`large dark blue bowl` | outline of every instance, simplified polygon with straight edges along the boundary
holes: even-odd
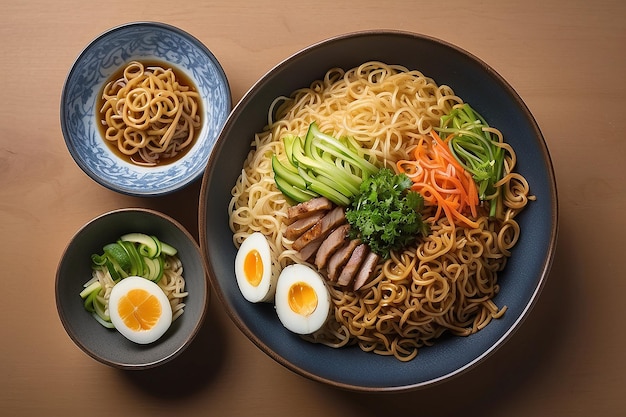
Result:
[[[201,247],[215,292],[236,325],[256,346],[285,367],[308,378],[346,389],[361,391],[397,391],[413,389],[439,382],[468,370],[483,361],[513,335],[536,302],[550,269],[555,249],[558,220],[557,193],[552,164],[544,139],[536,122],[524,102],[507,82],[484,62],[456,46],[430,37],[398,31],[368,31],[339,36],[307,47],[279,64],[258,81],[235,107],[218,139],[203,178],[199,217]],[[267,111],[274,98],[308,86],[332,67],[351,68],[369,60],[377,60],[418,70],[441,84],[446,84],[487,119],[491,125],[498,127],[515,150],[518,157],[517,170],[526,177],[537,200],[531,203],[519,217],[522,233],[504,272],[500,276],[501,290],[495,302],[508,307],[506,315],[470,337],[443,337],[433,347],[422,348],[414,360],[404,364],[394,358],[362,352],[358,347],[335,349],[306,342],[283,328],[270,304],[262,306],[249,303],[239,294],[233,270],[236,251],[229,228],[227,210],[232,188],[239,174],[255,132],[260,132],[267,122]]]

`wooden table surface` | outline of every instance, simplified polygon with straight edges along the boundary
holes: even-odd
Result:
[[[369,416],[392,415],[457,416],[626,416],[626,274],[618,260],[625,256],[626,212],[624,102],[626,95],[626,3],[621,0],[429,1],[410,0],[368,1],[319,0],[311,3],[281,0],[241,1],[145,1],[25,0],[2,3],[0,15],[0,74],[0,246],[0,414],[7,416],[195,416]],[[69,239],[85,222],[108,210],[130,206],[150,207],[174,216],[196,236],[199,182],[174,195],[151,199],[123,196],[97,185],[78,168],[64,145],[59,119],[59,101],[64,80],[76,56],[92,39],[110,27],[139,19],[170,23],[196,36],[215,53],[227,73],[235,102],[271,67],[305,46],[338,34],[365,29],[398,29],[431,35],[455,44],[485,60],[515,88],[535,116],[545,136],[554,163],[560,200],[560,230],[554,266],[537,305],[516,335],[479,367],[446,383],[413,392],[377,395],[341,391],[309,380],[288,371],[261,352],[233,325],[214,296],[206,323],[194,343],[179,358],[161,368],[143,372],[122,372],[95,362],[74,345],[62,327],[55,307],[54,282],[58,261]]]

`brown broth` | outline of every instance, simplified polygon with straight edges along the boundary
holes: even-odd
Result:
[[[140,155],[126,155],[119,150],[115,142],[112,142],[105,139],[106,124],[100,112],[104,104],[103,93],[104,87],[110,82],[122,78],[125,69],[128,63],[120,68],[105,81],[99,93],[95,109],[97,124],[102,140],[106,145],[116,156],[125,161],[134,165],[139,165],[132,158],[140,159]],[[171,69],[180,85],[189,87],[191,91],[197,92],[199,91],[192,80],[185,73],[174,66],[168,63],[156,60],[134,60],[144,65],[144,68],[155,67],[160,67],[164,69]],[[173,163],[185,156],[197,141],[201,128],[196,130],[191,143],[174,156],[169,158],[161,157],[153,167],[161,166]],[[204,116],[202,98],[199,101],[198,113],[200,116],[200,122],[202,126]]]

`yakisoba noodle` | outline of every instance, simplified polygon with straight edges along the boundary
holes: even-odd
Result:
[[[334,308],[333,315],[324,328],[306,339],[336,347],[357,344],[362,350],[409,360],[415,357],[419,348],[431,344],[446,331],[456,335],[466,335],[476,332],[504,313],[506,307],[498,307],[492,300],[499,290],[496,274],[503,269],[521,231],[514,217],[528,202],[529,186],[521,175],[514,173],[515,153],[502,139],[499,131],[493,129],[508,152],[505,162],[505,175],[498,185],[503,185],[503,205],[498,212],[498,220],[489,219],[482,208],[476,221],[479,227],[471,229],[450,224],[446,217],[433,221],[435,208],[431,207],[423,214],[431,228],[430,234],[411,247],[392,253],[390,258],[377,266],[373,279],[356,293],[333,285],[329,285]],[[286,212],[290,204],[275,187],[269,155],[276,153],[279,158],[285,158],[282,138],[286,135],[304,136],[310,123],[316,121],[321,130],[336,137],[350,135],[362,145],[364,156],[394,170],[397,160],[407,159],[419,140],[439,125],[440,117],[462,102],[449,87],[436,85],[434,81],[419,72],[377,62],[369,62],[347,71],[335,68],[328,71],[323,79],[293,93],[291,97],[279,97],[270,109],[267,129],[256,135],[240,176],[232,191],[233,196],[229,209],[234,242],[237,247],[252,231],[260,231],[267,237],[278,264],[273,267],[279,270],[292,263],[303,262],[284,236]]]
[[[105,130],[105,139],[116,146],[121,154],[129,156],[132,162],[143,165],[153,165],[176,156],[192,144],[201,126],[200,113],[200,98],[198,93],[189,86],[181,85],[172,68],[165,69],[158,66],[145,67],[141,62],[133,61],[126,66],[121,77],[112,81],[104,87],[102,96],[103,102],[100,113]]]

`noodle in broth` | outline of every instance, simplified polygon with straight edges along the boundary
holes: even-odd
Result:
[[[99,113],[104,130],[105,140],[121,155],[127,157],[133,164],[149,166],[171,162],[188,150],[197,136],[201,127],[200,95],[189,85],[182,84],[172,68],[163,68],[157,65],[144,66],[142,62],[132,61],[124,68],[120,78],[116,77],[105,86],[102,93],[102,103]]]

